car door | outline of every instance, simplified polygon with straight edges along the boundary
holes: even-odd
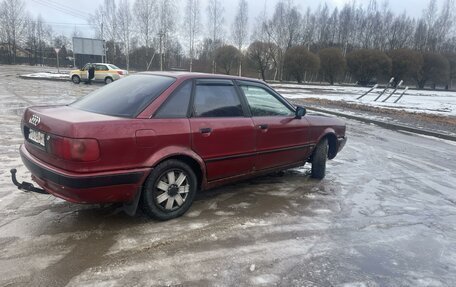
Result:
[[[109,71],[108,67],[105,65],[101,65],[97,64],[95,68],[95,80],[98,81],[104,81],[106,76]]]
[[[310,153],[310,137],[309,122],[304,118],[296,119],[294,108],[267,86],[260,83],[245,81],[238,81],[238,84],[242,91],[248,103],[252,117],[256,132],[256,145],[257,157],[255,163],[255,169],[261,170],[305,161]]]
[[[255,154],[255,129],[251,118],[245,115],[249,112],[232,80],[219,79],[197,79],[194,84],[193,99],[193,106],[192,116],[190,120],[192,139],[192,147],[195,152],[200,155],[206,164],[208,181],[220,179],[248,173],[252,172],[254,164]]]
[[[81,80],[83,81],[87,81],[88,79],[88,70],[90,66],[89,62],[88,64],[85,65],[81,70]]]

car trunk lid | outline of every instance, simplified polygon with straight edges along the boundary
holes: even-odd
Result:
[[[37,106],[26,109],[22,120],[22,129],[25,140],[25,144],[28,151],[37,158],[52,165],[64,168],[66,159],[55,155],[51,150],[53,139],[73,139],[84,138],[83,127],[91,123],[118,120],[122,118],[88,112],[67,106]]]

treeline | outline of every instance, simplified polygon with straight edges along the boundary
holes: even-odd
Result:
[[[238,0],[234,19],[227,19],[223,2],[219,0],[209,0],[204,8],[199,0],[184,0],[180,2],[168,0],[104,0],[87,20],[96,38],[107,40],[107,61],[128,69],[145,70],[171,69],[239,74],[277,80],[345,82],[349,81],[363,83],[387,80],[393,75],[396,79],[415,83],[421,87],[428,84],[449,85],[455,77],[456,29],[454,14],[455,8],[454,0],[443,0],[439,8],[436,0],[430,0],[421,17],[413,18],[405,13],[395,14],[388,2],[379,3],[375,0],[371,0],[364,6],[354,1],[340,8],[330,9],[326,3],[314,9],[300,7],[292,0],[281,0],[273,7],[265,7],[255,19],[249,19],[247,0]],[[52,47],[62,47],[71,54],[71,41],[65,35],[55,36],[50,26],[40,17],[33,19],[27,15],[24,0],[2,0],[0,5],[0,61],[2,54],[11,64],[16,62],[18,47],[28,51],[31,64],[42,63],[52,55]],[[76,28],[72,36],[80,36]]]
[[[408,85],[414,85],[419,88],[440,86],[447,89],[452,88],[451,84],[456,78],[456,53],[447,53],[443,55],[431,52],[422,53],[406,48],[393,50],[386,53],[376,49],[361,49],[352,51],[345,56],[340,48],[325,48],[316,53],[311,52],[304,46],[294,46],[286,51],[284,57],[284,80],[293,80],[300,83],[304,81],[325,81],[332,85],[336,82],[356,82],[361,85],[372,85],[378,82],[388,82],[390,78],[394,76],[394,87],[401,81]],[[248,48],[247,57],[260,73],[263,79],[270,79],[266,73],[276,72],[271,69],[272,57],[268,55],[273,43],[255,42]]]

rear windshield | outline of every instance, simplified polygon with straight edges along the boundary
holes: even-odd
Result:
[[[116,66],[111,64],[109,65],[108,66],[112,69],[117,70],[121,69]]]
[[[96,113],[114,116],[134,118],[148,105],[173,83],[177,79],[170,77],[151,75],[133,75],[114,82],[99,89],[94,91],[81,99],[69,105],[82,110]]]

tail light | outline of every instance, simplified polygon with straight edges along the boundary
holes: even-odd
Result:
[[[58,157],[66,160],[81,161],[94,161],[98,159],[100,154],[99,146],[97,140],[93,139],[78,139],[68,138],[57,136],[51,136],[48,140],[47,148],[48,152]]]
[[[120,70],[116,72],[120,75],[124,75],[124,72]]]

